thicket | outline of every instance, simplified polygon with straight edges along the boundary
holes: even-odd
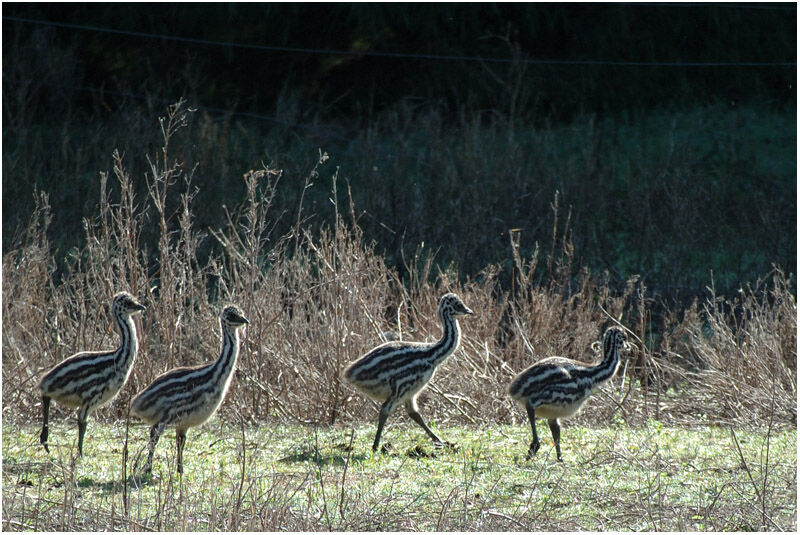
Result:
[[[3,415],[38,415],[35,383],[43,371],[77,349],[113,346],[117,336],[107,310],[111,294],[125,288],[139,296],[148,307],[141,320],[141,352],[130,380],[117,401],[100,411],[99,417],[122,416],[131,397],[164,369],[208,361],[218,353],[218,313],[223,302],[239,303],[250,319],[235,382],[220,415],[242,415],[251,421],[278,420],[311,423],[372,420],[375,410],[338,378],[345,364],[379,342],[385,330],[397,330],[404,339],[429,340],[440,335],[435,303],[444,291],[456,291],[477,314],[463,321],[463,346],[443,367],[420,403],[439,421],[513,421],[519,413],[504,391],[513,375],[542,355],[560,354],[591,360],[590,344],[601,336],[604,327],[618,321],[630,329],[636,347],[611,389],[593,398],[592,418],[603,419],[617,413],[630,424],[653,418],[686,424],[736,422],[760,427],[766,420],[792,426],[796,418],[796,300],[791,276],[777,267],[732,297],[718,296],[713,287],[689,306],[670,308],[654,300],[642,278],[632,275],[620,291],[610,285],[610,274],[589,270],[574,257],[572,222],[558,196],[550,200],[551,240],[527,254],[519,247],[519,233],[512,233],[509,246],[511,285],[500,285],[501,265],[488,263],[476,276],[461,277],[454,268],[440,268],[435,256],[422,247],[404,259],[405,275],[390,267],[360,227],[362,217],[347,185],[324,153],[319,153],[302,182],[294,184],[269,164],[244,173],[238,205],[198,204],[194,177],[203,171],[172,152],[179,138],[190,130],[191,113],[179,102],[160,121],[161,146],[139,161],[114,151],[112,172],[99,175],[100,200],[92,216],[83,219],[83,245],[71,253],[62,274],[55,279],[56,255],[47,235],[57,213],[47,192],[39,192],[33,215],[11,249],[3,257]],[[197,224],[198,213],[221,211],[227,224],[208,233]],[[311,207],[305,195],[312,183],[326,183],[331,202]],[[275,212],[275,199],[293,192],[300,197],[292,213]],[[314,225],[311,216],[328,211],[330,223]],[[289,232],[276,232],[280,216],[291,221]],[[205,260],[197,254],[205,242],[215,244]],[[154,232],[156,247],[151,250],[143,237]],[[136,194],[135,183],[144,183],[145,195]],[[147,170],[141,175],[131,172],[138,164]]]

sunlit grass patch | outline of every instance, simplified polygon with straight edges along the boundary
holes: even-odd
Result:
[[[532,461],[524,461],[530,431],[526,426],[446,427],[439,430],[459,448],[437,448],[417,429],[401,422],[389,428],[391,448],[388,453],[372,453],[373,426],[334,428],[284,425],[250,427],[214,422],[192,433],[185,452],[185,473],[181,479],[174,472],[174,435],[168,431],[158,448],[152,477],[121,476],[125,426],[96,423],[84,457],[73,465],[74,443],[68,423],[54,425],[53,455],[47,455],[39,445],[35,426],[3,423],[3,483],[4,525],[5,529],[312,530],[608,530],[793,530],[796,513],[796,431],[734,431],[714,427],[691,429],[668,427],[653,421],[639,428],[566,426],[562,439],[565,463],[556,462],[552,444],[546,443]],[[146,444],[147,428],[136,425],[129,430],[130,453]]]

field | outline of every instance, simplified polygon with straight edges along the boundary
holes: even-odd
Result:
[[[548,432],[534,461],[523,460],[530,436],[526,425],[451,426],[437,429],[460,448],[436,450],[405,417],[390,420],[386,436],[392,447],[388,453],[371,453],[374,426],[306,426],[265,423],[255,427],[215,422],[189,434],[183,478],[174,475],[174,433],[166,432],[158,448],[152,477],[131,476],[132,467],[147,443],[147,427],[90,423],[86,456],[74,463],[75,425],[59,424],[52,429],[51,456],[38,445],[38,427],[3,424],[3,530],[58,530],[295,531],[402,531],[406,530],[471,531],[631,530],[636,531],[796,531],[796,430],[767,428],[766,432],[745,432],[710,425],[694,429],[666,426],[655,420],[630,428],[620,418],[600,427],[566,425],[562,439],[565,463],[557,463]],[[126,467],[122,463],[126,444],[129,457]]]
[[[727,4],[335,4],[74,5],[4,4],[2,100],[2,529],[9,531],[423,530],[428,531],[797,531],[797,220],[796,5]],[[400,409],[383,435],[389,451],[371,453],[378,408],[340,377],[347,364],[388,337],[430,343],[442,333],[436,305],[444,292],[455,292],[475,314],[461,319],[461,343],[419,397],[422,416],[459,449],[436,449]],[[162,436],[152,477],[137,472],[149,433],[141,421],[127,418],[132,397],[168,369],[210,362],[220,354],[220,311],[236,303],[248,318],[231,387],[211,422],[189,432],[185,476],[176,479],[173,429]],[[43,402],[36,385],[47,370],[77,351],[112,349],[120,340],[110,309],[111,296],[125,289],[147,307],[135,317],[140,351],[120,395],[90,416],[83,460],[75,461],[77,411],[51,406],[50,455],[38,444]],[[525,412],[507,394],[512,378],[535,361],[553,354],[596,363],[592,347],[612,325],[624,328],[630,345],[616,374],[563,426],[563,463],[556,463],[549,429],[540,422],[541,452],[531,461],[523,459],[531,436]]]
[[[622,166],[616,146],[566,161],[565,174],[550,172],[546,186],[526,179],[527,171],[489,196],[508,201],[516,187],[537,187],[536,234],[500,222],[504,234],[495,236],[467,206],[486,208],[480,177],[460,190],[466,197],[448,197],[435,188],[460,184],[457,172],[442,182],[418,178],[404,185],[423,204],[393,205],[408,213],[429,214],[432,199],[448,198],[453,228],[428,222],[455,242],[505,255],[495,262],[457,248],[440,255],[420,241],[384,249],[364,229],[392,221],[360,210],[345,174],[320,150],[304,175],[264,163],[250,168],[239,159],[209,172],[201,155],[225,138],[213,119],[196,117],[182,101],[170,107],[160,122],[161,149],[146,157],[114,150],[97,180],[86,180],[88,209],[38,190],[31,215],[11,239],[4,239],[2,304],[3,528],[7,530],[752,530],[796,530],[797,307],[795,277],[790,232],[783,232],[788,195],[775,205],[769,192],[730,198],[727,208],[755,204],[737,223],[767,234],[728,241],[723,208],[703,225],[703,196],[724,189],[729,177],[774,177],[782,189],[796,165],[782,156],[773,164],[746,156],[758,152],[750,129],[738,128],[731,150],[743,167],[702,156],[691,139],[669,134],[684,149],[654,164],[634,147]],[[385,438],[394,445],[387,454],[370,454],[377,409],[338,377],[344,366],[391,331],[406,340],[434,340],[442,330],[435,312],[439,295],[454,290],[476,314],[462,320],[462,344],[421,397],[422,414],[461,449],[436,451],[402,415],[392,417]],[[218,314],[226,301],[240,305],[249,319],[232,388],[212,424],[189,433],[184,479],[175,479],[172,430],[162,437],[153,478],[139,479],[134,468],[147,439],[141,422],[124,425],[130,398],[166,369],[207,362],[219,354]],[[53,407],[52,456],[37,443],[41,404],[35,385],[42,372],[80,349],[113,347],[119,340],[108,311],[111,294],[130,290],[148,307],[137,320],[141,351],[121,395],[90,418],[84,460],[74,463],[75,412]],[[523,461],[530,434],[523,412],[504,393],[513,376],[540,357],[557,354],[592,361],[591,344],[617,322],[626,327],[634,347],[613,380],[563,429],[564,464],[555,463],[549,434],[540,426],[543,448],[532,462]],[[558,163],[565,147],[603,138],[591,120],[572,128],[534,132],[528,141]],[[637,179],[596,193],[587,188],[586,162],[599,160],[623,180],[629,163]],[[726,113],[705,109],[684,117],[690,128],[757,116],[754,109]],[[634,232],[608,233],[594,214],[593,201],[616,208]],[[464,135],[474,157],[500,130],[481,127],[479,119]],[[772,114],[780,129],[778,154],[786,155],[787,117]],[[656,234],[681,251],[658,259]],[[603,270],[601,259],[576,254],[588,246],[615,260]],[[661,213],[665,191],[680,214]],[[229,180],[193,182],[203,172]],[[65,222],[81,227],[63,242]],[[444,167],[459,160],[443,146]],[[692,290],[710,266],[704,291]],[[643,246],[627,256],[631,235]],[[619,203],[618,190],[640,185]],[[489,172],[491,160],[472,160]],[[243,131],[229,139],[255,139]],[[716,280],[714,266],[729,267]],[[645,255],[659,267],[640,264]],[[239,158],[247,146],[225,156]],[[621,125],[597,126],[611,133]],[[727,244],[716,253],[708,243]],[[641,194],[654,204],[636,202]]]

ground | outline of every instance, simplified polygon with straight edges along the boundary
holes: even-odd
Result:
[[[38,426],[3,421],[3,530],[248,530],[384,530],[487,531],[604,530],[705,531],[796,530],[797,468],[796,429],[748,431],[719,427],[685,428],[667,427],[656,421],[634,429],[617,420],[606,427],[590,428],[566,422],[562,435],[563,463],[556,462],[552,440],[543,422],[539,431],[543,446],[533,461],[524,460],[531,434],[528,426],[434,427],[443,437],[458,444],[457,450],[434,448],[422,432],[400,419],[390,423],[385,433],[388,451],[372,454],[373,425],[317,427],[292,425],[243,426],[215,421],[189,432],[182,479],[176,476],[174,431],[166,431],[159,444],[152,476],[130,475],[146,454],[148,429],[142,424],[131,425],[127,433],[128,461],[123,465],[127,431],[124,423],[89,423],[83,460],[73,460],[77,432],[73,422],[56,422],[51,429],[51,456],[38,443]]]

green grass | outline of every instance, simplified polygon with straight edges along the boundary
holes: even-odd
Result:
[[[76,426],[58,421],[51,429],[51,456],[38,446],[38,426],[3,422],[3,529],[8,530],[437,530],[485,531],[598,530],[796,530],[797,430],[739,431],[715,427],[691,429],[668,427],[654,421],[643,427],[631,429],[618,420],[607,427],[588,428],[566,423],[561,437],[565,463],[557,463],[548,430],[540,423],[543,446],[534,461],[523,460],[530,439],[528,425],[438,428],[443,436],[459,445],[458,450],[436,450],[421,432],[398,417],[383,435],[391,445],[388,453],[371,453],[374,426],[319,428],[290,425],[246,427],[215,422],[190,432],[184,459],[186,473],[181,481],[174,476],[174,431],[165,432],[157,449],[152,478],[129,477],[137,455],[145,455],[148,429],[138,424],[129,429],[128,479],[123,479],[124,424],[89,423],[85,457],[74,465]]]

